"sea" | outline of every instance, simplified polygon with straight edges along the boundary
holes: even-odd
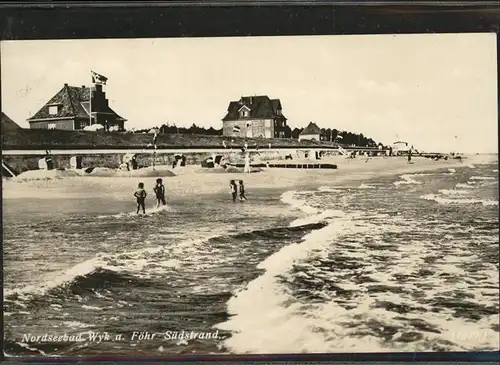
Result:
[[[210,354],[350,352],[382,351],[386,352],[499,350],[499,248],[498,165],[466,165],[462,167],[336,183],[305,186],[292,191],[246,188],[248,201],[233,203],[225,193],[191,198],[169,197],[166,209],[149,209],[146,217],[124,212],[118,202],[104,199],[85,202],[77,197],[50,199],[4,199],[3,204],[4,294],[4,325],[5,353],[10,356],[41,355],[45,356]],[[88,334],[108,334],[100,342]],[[185,333],[211,334],[186,338]],[[33,337],[46,335],[45,340],[30,341]],[[49,341],[47,336],[68,336]]]

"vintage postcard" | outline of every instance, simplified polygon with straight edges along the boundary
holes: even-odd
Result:
[[[415,34],[394,35],[6,41],[1,43],[3,244],[5,353],[9,356],[168,355],[329,353],[498,350],[499,346],[499,317],[498,118],[496,34]]]

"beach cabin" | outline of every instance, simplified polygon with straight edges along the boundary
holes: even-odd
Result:
[[[402,141],[397,141],[393,143],[392,148],[392,154],[395,156],[407,155],[410,152],[411,148],[411,147],[408,142]]]
[[[300,133],[298,138],[300,142],[302,140],[320,141],[321,131],[321,130],[315,123],[311,122],[310,122],[306,128]]]

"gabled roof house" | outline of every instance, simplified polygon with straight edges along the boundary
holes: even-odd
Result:
[[[281,101],[278,99],[271,99],[266,95],[261,95],[257,96],[243,96],[237,101],[230,101],[227,112],[223,119],[223,134],[229,136],[252,137],[277,138],[284,138],[285,134],[287,118],[283,115]]]
[[[3,112],[1,114],[1,131],[3,132],[7,131],[23,129],[21,127],[10,118]]]
[[[40,110],[27,120],[31,129],[60,129],[73,130],[82,129],[86,126],[93,124],[101,124],[108,129],[113,126],[118,126],[118,129],[123,130],[126,119],[117,114],[110,106],[101,85],[95,85],[90,88],[85,86],[77,87],[64,84],[63,88],[56,93]],[[92,109],[90,118],[89,112],[90,107]],[[92,99],[90,103],[90,96],[92,92]]]
[[[299,135],[299,141],[302,140],[313,140],[320,141],[321,130],[315,123],[311,122],[307,125],[307,126]]]

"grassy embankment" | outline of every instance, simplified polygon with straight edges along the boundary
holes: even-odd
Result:
[[[2,136],[2,147],[4,150],[63,149],[128,149],[143,148],[152,142],[153,134],[143,134],[108,132],[101,131],[97,132],[53,130],[36,130],[23,129],[12,131],[3,131]],[[269,143],[275,148],[286,148],[332,146],[329,142],[301,141],[290,139],[234,138],[221,136],[180,134],[159,134],[157,143],[157,147],[161,149],[176,148],[223,148],[222,142],[226,141],[227,148],[231,146],[238,148],[242,146],[246,140],[250,149],[256,147],[267,148]]]

